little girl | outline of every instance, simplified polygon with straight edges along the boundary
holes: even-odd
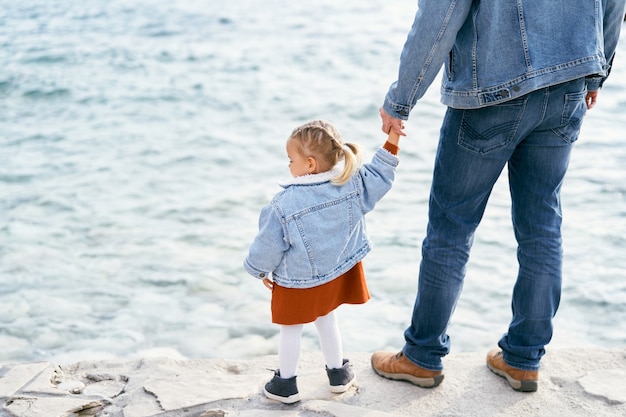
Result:
[[[328,122],[315,120],[296,128],[287,141],[286,148],[292,180],[280,185],[284,188],[260,211],[259,232],[252,244],[244,266],[249,273],[261,280],[272,292],[271,308],[272,322],[280,325],[279,366],[272,380],[265,385],[264,393],[269,398],[285,403],[294,403],[300,400],[296,382],[296,373],[300,352],[300,342],[303,324],[314,322],[325,359],[331,392],[338,393],[345,392],[356,380],[348,359],[343,359],[343,347],[334,310],[341,304],[363,304],[370,298],[361,261],[372,248],[365,227],[364,216],[391,188],[397,163],[398,137],[394,134],[377,150],[370,163],[361,166],[361,151],[357,145],[343,142],[340,133]]]

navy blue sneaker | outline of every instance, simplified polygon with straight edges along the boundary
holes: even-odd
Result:
[[[264,386],[264,393],[267,398],[279,401],[286,404],[291,404],[299,401],[300,399],[296,380],[296,376],[286,379],[280,378],[280,370],[274,370],[274,377]]]
[[[354,384],[356,380],[355,375],[350,364],[348,359],[343,359],[343,366],[340,368],[328,369],[326,366],[326,371],[329,379],[330,385],[330,391],[334,393],[342,393],[346,391]]]

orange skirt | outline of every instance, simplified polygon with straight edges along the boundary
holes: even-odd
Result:
[[[355,266],[345,273],[329,282],[313,288],[286,288],[274,283],[271,302],[272,322],[276,324],[287,325],[303,324],[315,321],[318,317],[325,316],[342,304],[362,304],[368,301],[370,297],[362,265],[359,261]]]

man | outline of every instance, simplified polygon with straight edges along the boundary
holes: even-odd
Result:
[[[444,65],[441,100],[448,107],[441,129],[430,196],[428,230],[423,243],[418,288],[411,324],[405,331],[405,346],[400,353],[375,352],[371,359],[373,370],[383,377],[407,381],[422,387],[436,387],[443,379],[442,357],[449,353],[450,343],[447,327],[461,291],[474,232],[481,220],[489,195],[504,166],[508,165],[514,233],[517,240],[519,270],[512,298],[512,321],[495,349],[487,354],[487,366],[495,373],[505,378],[513,389],[526,392],[536,391],[540,361],[552,336],[552,321],[560,301],[562,260],[560,191],[573,144],[577,139],[585,111],[595,105],[598,91],[609,74],[624,15],[625,0],[593,0],[580,2],[529,0],[420,0],[416,16],[401,55],[398,80],[391,85],[381,110],[382,130],[403,135],[403,122]]]

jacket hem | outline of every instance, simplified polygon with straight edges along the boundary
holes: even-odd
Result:
[[[447,106],[459,109],[472,109],[485,107],[515,99],[537,90],[543,88],[596,74],[602,75],[606,72],[601,62],[605,62],[601,57],[593,56],[573,63],[529,73],[497,86],[471,91],[458,91],[442,86],[441,93],[441,102]]]
[[[331,272],[322,276],[312,277],[302,280],[293,279],[287,278],[273,274],[274,281],[279,285],[286,288],[292,288],[303,289],[316,287],[327,283],[337,278],[348,271],[360,261],[362,261],[371,250],[371,246],[368,242],[352,256]]]

